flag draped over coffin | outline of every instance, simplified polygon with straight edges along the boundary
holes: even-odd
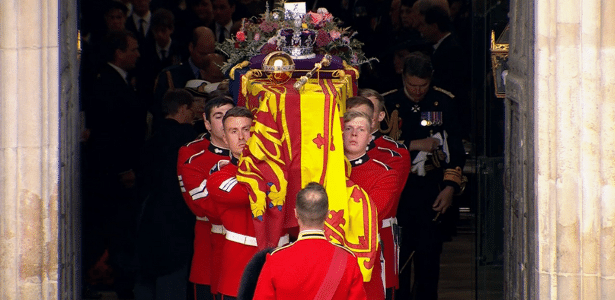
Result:
[[[253,133],[245,149],[239,164],[238,180],[248,184],[257,240],[259,248],[275,247],[285,229],[298,226],[294,216],[295,198],[298,191],[311,181],[325,185],[329,198],[330,214],[327,220],[326,232],[330,240],[345,245],[353,250],[357,255],[365,280],[369,280],[373,266],[377,259],[377,220],[376,209],[362,189],[347,180],[341,125],[341,117],[345,109],[345,100],[357,92],[349,74],[339,79],[311,79],[300,93],[293,88],[294,78],[283,85],[275,85],[264,79],[242,79],[238,102],[245,104],[254,114]]]

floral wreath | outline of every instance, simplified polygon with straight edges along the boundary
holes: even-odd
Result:
[[[226,73],[237,64],[249,59],[254,56],[262,54],[268,54],[274,51],[282,50],[277,35],[279,29],[294,28],[294,20],[284,19],[284,9],[276,8],[270,14],[269,10],[259,17],[253,17],[249,19],[243,19],[241,27],[234,37],[227,39],[222,43],[216,44],[216,49],[225,55],[228,59],[221,68],[222,72]],[[352,66],[356,66],[376,60],[376,58],[366,58],[362,50],[363,43],[353,37],[358,33],[349,27],[341,28],[342,21],[334,17],[324,8],[319,8],[316,13],[310,11],[301,18],[301,29],[316,32],[312,51],[317,54],[329,54],[338,56]]]

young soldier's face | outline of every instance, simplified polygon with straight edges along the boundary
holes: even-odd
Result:
[[[368,145],[371,140],[371,130],[369,125],[369,121],[363,117],[357,117],[348,122],[345,122],[344,127],[343,135],[344,143],[344,151],[347,158],[352,160],[362,156],[362,155],[366,153],[366,149]]]
[[[252,119],[245,117],[227,117],[224,123],[224,138],[228,145],[231,152],[236,158],[240,157],[242,152],[246,145],[247,141],[250,137],[250,128],[252,123]]]
[[[226,112],[233,107],[231,104],[226,104],[218,107],[214,107],[211,111],[209,116],[205,116],[205,125],[206,129],[210,132],[212,141],[213,139],[215,143],[221,143],[215,145],[224,147],[228,146],[224,140],[224,128],[222,120]]]

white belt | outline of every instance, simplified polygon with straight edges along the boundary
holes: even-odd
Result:
[[[236,242],[244,245],[253,246],[257,246],[256,238],[226,230],[226,239],[230,241]],[[288,244],[290,240],[289,239],[289,235],[287,234],[281,237],[280,237],[279,241],[278,246],[282,246]],[[223,230],[225,228],[224,227],[220,225],[212,225],[212,232],[214,227],[213,226],[218,226],[222,227]]]
[[[202,217],[198,217],[197,215],[196,219],[200,221],[209,221],[209,220],[206,216]]]
[[[224,235],[226,232],[226,230],[223,225],[212,224],[211,232],[213,233],[220,234]]]
[[[239,243],[244,245],[251,246],[257,246],[256,238],[254,237],[241,234],[226,230],[226,235],[225,235],[227,240]]]
[[[399,224],[397,223],[397,219],[396,217],[393,217],[385,219],[382,222],[382,229],[390,227],[395,224],[395,225]]]

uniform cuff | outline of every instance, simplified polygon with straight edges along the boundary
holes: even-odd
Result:
[[[444,171],[444,175],[443,184],[446,186],[450,186],[454,188],[455,192],[455,193],[459,193],[461,189],[462,176],[462,172],[460,167],[456,167],[453,169],[447,169]]]

